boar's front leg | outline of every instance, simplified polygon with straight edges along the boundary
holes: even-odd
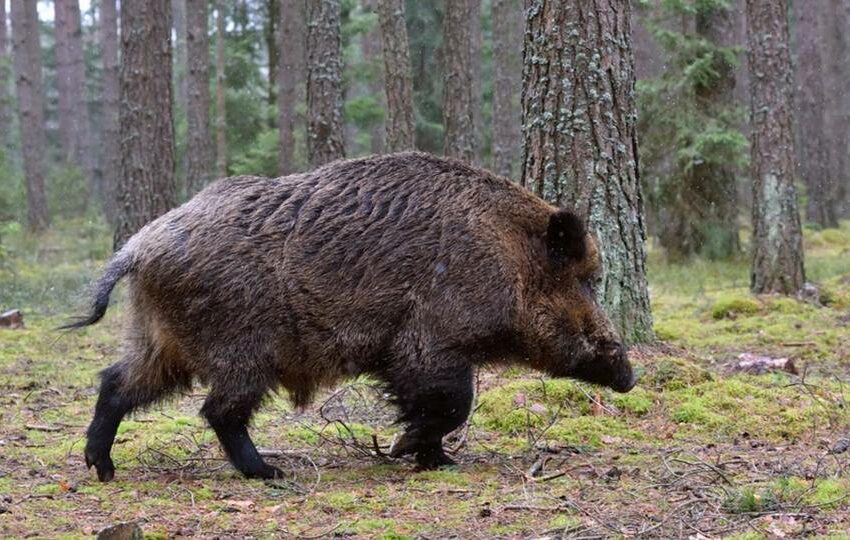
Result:
[[[200,412],[209,422],[233,466],[248,478],[272,479],[283,477],[282,471],[265,463],[256,448],[248,433],[247,427],[253,414],[260,404],[267,391],[266,386],[255,380],[248,381],[238,377],[222,377],[213,386]]]
[[[399,421],[407,425],[407,429],[390,451],[392,458],[414,453],[418,464],[422,469],[432,469],[455,463],[445,454],[442,444],[443,437],[463,424],[469,414],[473,396],[473,383],[472,368],[463,357],[443,353],[437,358],[405,363],[394,375],[390,385],[401,413]]]

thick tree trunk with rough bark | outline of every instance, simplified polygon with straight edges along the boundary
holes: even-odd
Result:
[[[603,278],[597,287],[597,294],[623,338],[629,343],[649,341],[653,335],[646,276],[645,231],[640,183],[638,177],[634,65],[630,44],[630,6],[628,0],[525,0],[526,22],[522,95],[523,155],[522,183],[554,204],[571,206],[586,219],[590,230],[598,240],[603,269]]]
[[[830,140],[825,130],[826,122],[825,106],[826,102],[823,78],[824,66],[819,45],[823,35],[817,10],[813,9],[794,9],[797,58],[795,69],[796,79],[796,145],[799,162],[798,172],[805,184],[807,197],[806,219],[823,227],[834,227],[838,225],[836,206],[838,194],[830,166]]]
[[[482,0],[469,0],[470,49],[470,56],[472,87],[472,107],[473,129],[476,142],[474,154],[474,163],[480,166],[482,162],[484,135],[482,80],[482,66],[483,34],[481,20]]]
[[[225,60],[224,51],[225,29],[225,21],[223,7],[224,3],[220,0],[217,4],[216,11],[216,81],[215,85],[216,101],[216,173],[219,178],[227,176],[226,116],[225,87]]]
[[[175,94],[175,102],[181,110],[185,113],[187,109],[188,91],[187,64],[188,66],[187,53],[187,25],[186,18],[187,0],[172,0],[172,14],[175,39],[174,46],[174,72]]]
[[[67,161],[76,165],[88,180],[91,195],[100,195],[101,188],[95,177],[95,150],[92,143],[86,84],[86,68],[83,50],[80,7],[78,0],[55,0],[54,5],[54,17],[56,37],[57,80],[59,103],[59,124],[60,140],[64,156]]]
[[[792,124],[792,71],[789,48],[789,36],[786,1],[782,0],[747,0],[747,8],[749,63],[752,74],[750,82],[752,139],[751,146],[751,175],[753,182],[753,239],[752,290],[756,293],[770,293],[793,294],[801,289],[805,280],[801,229],[794,178],[794,150]]]
[[[307,87],[308,117],[307,141],[308,159],[311,166],[316,167],[345,156],[342,111],[343,94],[342,89],[342,65],[340,27],[341,8],[339,0],[315,0],[308,3],[307,11],[308,29],[307,42],[308,66]]]
[[[101,0],[100,5],[99,37],[102,58],[103,74],[102,90],[103,174],[104,210],[108,221],[113,227],[117,225],[117,210],[116,189],[121,168],[119,136],[119,116],[120,78],[118,58],[118,23],[116,5],[116,0]]]
[[[520,115],[516,104],[520,92],[522,61],[521,55],[522,47],[522,0],[493,0],[492,7],[493,41],[493,136],[492,151],[493,161],[492,168],[498,174],[509,177],[513,176],[513,165],[516,160],[519,147],[518,142],[520,138]]]
[[[119,116],[121,167],[118,188],[119,212],[114,241],[116,249],[148,222],[172,208],[177,203],[174,172],[174,132],[172,116],[172,81],[171,6],[169,0],[147,0],[143,2],[122,2],[120,21],[121,29],[120,112]]]
[[[409,45],[403,0],[378,0],[378,7],[381,30],[384,65],[384,73],[385,93],[387,105],[385,122],[386,130],[386,149],[390,152],[394,152],[413,149],[415,145],[415,125],[413,103],[413,87]]]
[[[296,109],[300,95],[299,87],[303,86],[304,58],[305,43],[304,2],[300,0],[280,0],[279,12],[280,16],[279,29],[280,42],[279,46],[278,93],[278,126],[280,138],[278,173],[282,176],[296,172],[296,166],[294,162],[294,152],[296,143],[295,134],[297,119]]]
[[[443,121],[445,130],[444,153],[448,156],[457,158],[470,163],[474,162],[476,150],[476,138],[474,128],[472,89],[471,43],[468,1],[459,0],[446,2],[443,23],[443,64],[444,77],[443,100]]]
[[[187,92],[187,120],[188,134],[186,190],[189,198],[208,184],[212,178],[213,167],[209,115],[210,106],[209,73],[208,0],[186,0]]]
[[[33,231],[41,231],[49,227],[49,218],[45,188],[43,160],[45,153],[44,116],[44,101],[42,86],[42,66],[38,15],[36,2],[28,0],[11,0],[11,14],[14,62],[21,141],[27,194],[28,226]]]

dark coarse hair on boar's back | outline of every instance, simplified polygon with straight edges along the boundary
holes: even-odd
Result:
[[[68,328],[93,324],[105,314],[111,289],[125,275],[129,283],[130,308],[122,358],[104,371],[84,456],[104,482],[115,475],[110,453],[118,425],[126,414],[191,386],[196,379],[210,388],[201,412],[215,432],[233,465],[247,477],[272,478],[281,472],[263,461],[246,431],[252,415],[267,394],[282,386],[299,407],[308,403],[319,387],[365,373],[383,381],[398,407],[406,430],[391,450],[393,456],[412,454],[424,469],[452,463],[442,449],[442,437],[463,423],[470,410],[474,366],[497,362],[520,362],[559,377],[572,377],[628,392],[635,382],[624,347],[595,298],[592,285],[600,270],[597,246],[577,215],[550,205],[506,179],[452,160],[410,152],[333,163],[314,171],[276,179],[241,176],[219,180],[186,203],[144,226],[113,258],[96,288],[92,314]]]

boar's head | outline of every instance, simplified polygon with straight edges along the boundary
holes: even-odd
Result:
[[[609,387],[618,392],[627,392],[635,386],[636,379],[624,345],[609,318],[597,300],[596,286],[602,278],[600,257],[596,241],[587,233],[582,219],[569,210],[560,209],[550,216],[546,233],[538,255],[544,259],[541,278],[529,292],[528,306],[530,333],[527,343],[528,360],[537,368],[557,377],[568,377]]]

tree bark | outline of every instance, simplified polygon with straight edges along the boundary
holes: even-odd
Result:
[[[37,6],[35,2],[28,0],[11,0],[11,15],[13,42],[13,49],[19,119],[26,185],[28,226],[34,232],[42,231],[49,226],[49,217],[45,189],[43,157],[45,153],[44,118],[44,99],[42,87],[42,65]]]
[[[107,220],[114,228],[117,224],[117,208],[116,189],[121,168],[119,136],[119,115],[120,81],[118,54],[118,37],[116,0],[101,0],[99,34],[103,68],[102,99],[103,139],[103,173],[104,209]]]
[[[216,81],[215,85],[216,99],[216,173],[219,178],[227,177],[226,115],[225,86],[225,61],[224,50],[225,32],[224,1],[218,0],[216,10]]]
[[[749,47],[752,140],[751,145],[751,175],[753,182],[753,255],[751,288],[756,293],[770,293],[793,294],[801,289],[805,280],[801,230],[794,179],[794,148],[792,130],[792,77],[786,4],[784,0],[747,0],[748,41]]]
[[[342,87],[342,65],[340,31],[341,6],[339,0],[315,0],[308,3],[308,31],[307,40],[308,66],[307,87],[308,117],[307,144],[309,162],[313,168],[345,156],[342,111],[343,96]]]
[[[280,19],[280,4],[279,0],[266,0],[266,18],[264,22],[264,37],[266,45],[268,60],[268,73],[267,102],[271,111],[276,107],[278,97],[277,92],[279,84],[278,79],[279,58],[278,35],[279,31],[278,26]],[[276,128],[277,120],[276,115],[269,115],[269,128]]]
[[[378,25],[361,35],[361,45],[364,63],[371,68],[367,86],[369,94],[375,97],[381,106],[382,110],[386,110],[386,104],[382,103],[384,85],[381,66],[383,54],[381,40],[380,29]],[[370,153],[375,154],[383,154],[385,146],[384,134],[385,130],[382,122],[375,122],[370,131]],[[364,8],[372,13],[376,13],[377,0],[363,0]]]
[[[836,197],[839,202],[838,210],[842,217],[850,217],[850,91],[850,63],[847,58],[850,47],[850,4],[845,0],[828,0],[820,11],[824,17],[825,54],[827,58],[825,75],[827,84],[826,95],[826,130],[830,147],[830,173],[837,187]]]
[[[449,156],[471,163],[475,160],[476,144],[474,128],[472,88],[471,43],[469,16],[469,3],[461,0],[446,2],[443,23],[443,61],[444,77],[443,100],[443,121],[445,130],[444,153]]]
[[[8,49],[7,22],[6,4],[4,0],[0,0],[0,148],[4,152],[7,160],[13,147],[12,134],[12,117],[9,86],[10,60]]]
[[[177,105],[185,114],[188,108],[188,79],[186,70],[188,65],[187,52],[187,24],[186,20],[187,0],[172,0],[172,11],[175,40],[174,45],[174,53],[175,67],[174,71],[175,83],[175,101]]]
[[[386,149],[391,153],[415,148],[415,125],[413,103],[413,90],[412,73],[408,35],[405,21],[404,0],[378,0],[378,8],[381,31],[384,66],[384,78],[387,113],[385,120],[386,134]]]
[[[174,172],[174,143],[172,81],[171,6],[169,0],[148,0],[144,2],[122,2],[120,22],[121,28],[120,111],[119,116],[121,167],[122,172],[118,183],[119,213],[115,236],[115,248],[119,247],[142,227],[174,206],[176,202],[176,192]]]
[[[522,108],[524,132],[522,183],[556,205],[571,205],[588,222],[589,230],[597,237],[604,274],[596,292],[623,338],[630,344],[653,339],[652,324],[646,277],[645,231],[642,196],[638,174],[634,65],[630,42],[630,4],[628,0],[526,0]]]
[[[188,92],[187,113],[188,140],[187,163],[187,196],[191,197],[211,181],[213,168],[209,117],[210,103],[209,80],[209,58],[208,13],[207,0],[186,0],[187,72],[187,88]]]
[[[294,151],[296,144],[295,133],[297,121],[296,107],[299,100],[299,87],[303,85],[304,55],[305,45],[304,2],[300,0],[280,0],[279,12],[280,18],[278,27],[280,36],[278,77],[279,81],[278,104],[278,127],[280,136],[279,159],[279,174],[286,175],[296,172],[297,168],[294,161]]]
[[[807,196],[806,219],[823,227],[834,227],[838,225],[836,206],[838,194],[830,166],[830,140],[824,129],[826,122],[825,106],[826,100],[823,78],[823,64],[819,44],[823,34],[819,22],[819,13],[815,10],[800,6],[794,10],[797,53],[796,70],[796,115],[799,120],[796,124],[796,146],[799,159],[799,173],[805,183]]]
[[[482,84],[482,64],[483,34],[481,21],[482,11],[481,0],[469,0],[470,55],[472,87],[472,107],[473,131],[475,140],[474,163],[478,165],[482,164],[484,133]]]
[[[522,42],[521,29],[522,13],[522,0],[493,0],[492,7],[493,41],[493,138],[492,151],[494,172],[507,177],[513,177],[513,166],[518,150],[517,142],[520,138],[520,115],[516,104],[521,85],[521,58]]]
[[[56,32],[57,81],[59,97],[59,116],[60,136],[64,157],[67,161],[75,164],[88,180],[91,195],[101,197],[101,187],[97,181],[95,173],[95,153],[91,138],[86,82],[86,68],[83,50],[80,8],[78,0],[55,0],[54,5],[54,16]]]

